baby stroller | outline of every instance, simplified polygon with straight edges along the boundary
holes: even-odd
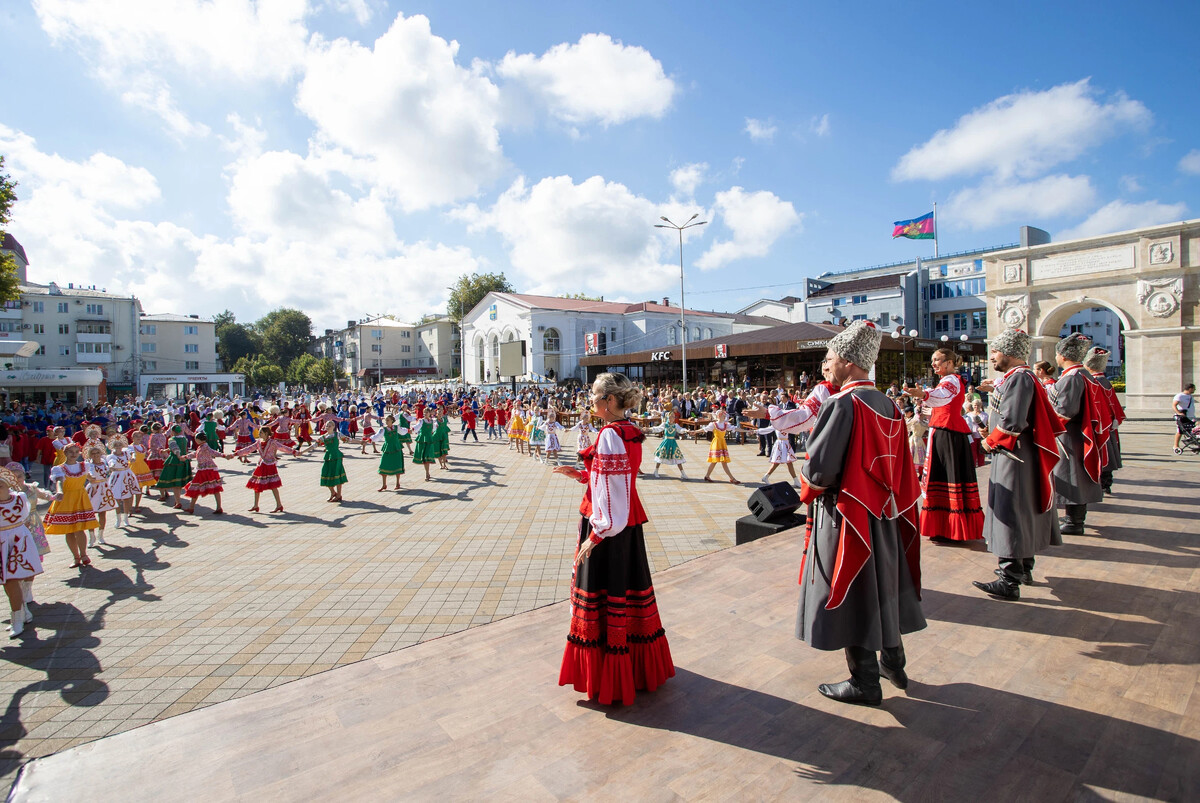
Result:
[[[1174,454],[1181,455],[1190,450],[1194,454],[1200,454],[1200,432],[1196,428],[1195,424],[1196,423],[1184,418],[1181,424],[1183,430],[1180,441],[1179,446],[1174,448]]]

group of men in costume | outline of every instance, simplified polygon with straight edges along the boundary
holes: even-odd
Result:
[[[847,681],[819,685],[820,693],[840,702],[874,705],[882,703],[881,674],[901,690],[908,685],[902,636],[926,627],[920,601],[920,491],[910,451],[902,412],[868,378],[878,355],[883,332],[870,321],[857,321],[830,340],[823,370],[836,391],[821,404],[808,442],[808,460],[801,470],[801,501],[810,505],[800,577],[801,590],[795,635],[820,650],[844,650],[851,675]],[[984,448],[993,455],[984,522],[984,539],[999,563],[995,580],[973,584],[996,599],[1019,600],[1021,584],[1032,584],[1035,556],[1048,546],[1062,543],[1062,534],[1082,534],[1088,505],[1101,500],[1121,459],[1113,425],[1125,417],[1104,374],[1108,354],[1082,335],[1072,334],[1057,345],[1057,360],[1063,372],[1052,389],[1042,384],[1028,366],[1033,338],[1018,329],[1004,331],[990,346],[990,362],[999,377],[980,386],[990,394],[991,418]],[[1057,520],[1056,507],[1065,508],[1064,521]]]

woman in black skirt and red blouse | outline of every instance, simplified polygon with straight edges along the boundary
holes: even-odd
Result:
[[[553,472],[576,479],[587,486],[580,509],[582,515],[571,594],[571,623],[558,684],[572,686],[600,704],[633,704],[636,691],[652,691],[675,674],[670,652],[658,612],[647,558],[642,524],[647,521],[636,490],[644,434],[624,416],[627,410],[639,408],[641,394],[623,374],[605,373],[598,376],[592,388],[594,413],[605,421],[594,444],[579,453],[585,466],[582,472],[570,466],[558,466]]]

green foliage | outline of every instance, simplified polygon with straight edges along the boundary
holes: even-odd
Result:
[[[234,365],[233,372],[244,374],[247,387],[267,387],[276,385],[285,379],[285,371],[277,365],[270,363],[262,354],[257,354],[240,358]]]
[[[1111,383],[1114,391],[1118,393],[1126,393],[1126,384],[1124,381],[1116,380]]]
[[[579,293],[561,294],[560,296],[562,298],[602,302],[604,300],[603,296],[592,296],[581,292]]]
[[[447,313],[452,321],[458,323],[467,314],[490,292],[515,292],[514,288],[508,281],[503,272],[491,273],[463,275],[453,285],[447,304]]]
[[[306,353],[313,339],[311,320],[308,315],[297,309],[281,308],[268,313],[255,324],[255,329],[261,338],[261,352],[275,365],[288,365],[302,354]]]
[[[261,339],[254,329],[246,325],[237,323],[234,314],[228,309],[214,317],[215,331],[218,340],[217,349],[223,363],[227,367],[237,364],[240,359],[261,352]]]
[[[307,370],[305,380],[309,386],[319,388],[327,388],[333,386],[337,377],[333,361],[328,358],[314,360]]]
[[[299,385],[307,382],[307,376],[309,368],[318,360],[313,354],[306,353],[300,355],[289,364],[286,373],[286,381],[290,384],[294,384]]]
[[[274,386],[285,380],[285,371],[277,365],[268,363],[259,366],[256,371],[256,386],[265,387]]]
[[[0,242],[7,232],[7,226],[11,219],[11,209],[18,199],[15,190],[17,185],[8,174],[4,173],[5,157],[0,154]],[[16,259],[9,253],[0,254],[0,302],[17,300],[20,296]]]

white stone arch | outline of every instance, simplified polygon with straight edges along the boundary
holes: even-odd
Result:
[[[1057,339],[1062,328],[1070,317],[1080,311],[1097,307],[1107,309],[1117,316],[1125,332],[1135,331],[1137,327],[1134,322],[1121,308],[1110,302],[1097,298],[1084,295],[1068,301],[1060,302],[1046,313],[1039,315],[1035,336]]]

